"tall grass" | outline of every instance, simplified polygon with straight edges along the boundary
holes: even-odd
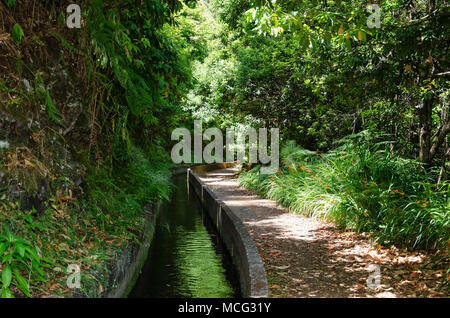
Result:
[[[431,181],[422,167],[418,162],[392,156],[385,143],[376,143],[364,133],[346,138],[342,146],[326,154],[320,154],[297,147],[292,143],[288,143],[281,151],[282,165],[275,175],[260,175],[258,166],[250,171],[241,173],[239,180],[242,185],[278,202],[292,211],[298,213],[327,219],[344,228],[370,233],[378,243],[385,245],[394,244],[412,249],[425,249],[430,250],[445,249],[449,247],[450,206],[449,202],[450,186],[448,181],[439,186]]]

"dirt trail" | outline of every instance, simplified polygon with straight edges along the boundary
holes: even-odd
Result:
[[[394,248],[372,247],[368,238],[363,235],[338,230],[333,224],[291,213],[277,205],[275,201],[264,199],[239,186],[236,175],[237,168],[229,168],[214,171],[201,175],[201,179],[237,214],[246,225],[257,246],[266,270],[271,297],[446,297],[445,293],[435,291],[444,274],[444,269],[422,270],[423,264],[430,256],[417,253],[407,253]],[[379,286],[375,276],[377,266],[381,272]]]

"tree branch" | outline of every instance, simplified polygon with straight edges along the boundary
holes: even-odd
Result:
[[[447,72],[436,73],[438,74],[433,74],[433,76],[441,76],[450,75],[450,71],[445,71]]]
[[[437,139],[433,144],[430,150],[430,158],[432,158],[435,156],[438,149],[440,145],[444,142],[446,137],[450,131],[450,122],[447,122],[441,129],[439,135],[438,133]]]

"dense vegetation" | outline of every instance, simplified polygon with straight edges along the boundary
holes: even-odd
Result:
[[[370,143],[365,135],[355,135],[343,142],[342,146],[323,155],[300,148],[289,142],[282,151],[282,167],[275,176],[258,174],[259,169],[255,168],[241,175],[240,181],[243,185],[279,202],[293,211],[334,221],[340,226],[366,232],[373,234],[378,242],[384,245],[393,244],[406,247],[431,249],[444,248],[448,242],[448,229],[450,220],[448,216],[449,184],[437,185],[429,184],[425,170],[415,161],[391,156],[386,144]]]
[[[230,0],[212,1],[194,14],[203,16],[214,28],[196,33],[209,42],[209,54],[194,66],[196,82],[189,101],[195,115],[215,125],[249,124],[256,127],[280,127],[284,148],[281,153],[282,165],[275,176],[259,174],[259,165],[240,175],[241,184],[279,202],[294,212],[326,218],[343,227],[371,234],[378,243],[439,252],[440,260],[448,259],[450,210],[448,172],[450,122],[448,115],[449,79],[449,4],[445,1],[384,1],[381,7],[380,26],[373,27],[367,1],[257,1]]]
[[[0,180],[16,180],[0,185],[0,257],[2,268],[2,296],[7,297],[22,293],[28,296],[59,289],[65,277],[60,273],[74,259],[90,260],[92,266],[112,256],[108,249],[120,249],[127,243],[138,240],[143,208],[169,196],[170,134],[177,127],[192,128],[194,119],[202,119],[205,126],[228,127],[238,125],[258,127],[279,127],[283,144],[282,165],[276,175],[259,175],[259,165],[241,174],[242,184],[278,201],[295,212],[332,219],[343,227],[371,233],[381,243],[437,252],[441,261],[448,259],[450,210],[449,199],[449,76],[450,6],[447,0],[386,0],[381,5],[380,25],[373,27],[367,1],[215,0],[192,1],[166,0],[80,0],[82,23],[81,29],[67,29],[66,22],[68,1],[1,0],[0,5],[0,114],[6,119],[0,118]],[[39,204],[24,207],[16,203],[12,195],[18,189],[39,200]],[[93,284],[87,276],[82,278],[86,286]],[[45,195],[41,195],[41,184],[45,184]],[[69,73],[63,78],[53,75]],[[66,71],[57,71],[60,64]]]
[[[102,293],[104,263],[127,244],[138,240],[143,230],[143,210],[167,197],[170,190],[169,175],[168,137],[182,116],[181,103],[191,79],[188,57],[178,48],[179,38],[174,29],[174,15],[183,7],[180,1],[78,1],[82,16],[81,29],[69,29],[66,25],[66,9],[71,1],[0,1],[1,28],[2,70],[0,81],[2,128],[0,132],[0,168],[5,181],[0,190],[3,194],[0,203],[0,255],[3,266],[1,285],[3,297],[10,297],[19,290],[28,295],[71,292],[65,287],[66,267],[70,263],[84,264],[83,292]],[[15,203],[12,193],[24,190],[21,204]],[[30,286],[42,286],[30,291]]]

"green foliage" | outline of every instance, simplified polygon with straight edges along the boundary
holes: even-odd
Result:
[[[430,182],[424,170],[419,163],[392,156],[385,143],[374,143],[373,139],[364,134],[359,134],[345,139],[342,146],[326,154],[322,154],[308,151],[289,143],[282,150],[282,166],[275,176],[258,174],[259,167],[241,174],[240,179],[241,184],[279,202],[294,212],[333,220],[342,227],[371,233],[380,244],[394,244],[411,248],[422,248],[431,250],[447,248],[450,240],[450,184],[446,182],[439,186]]]
[[[11,8],[16,4],[16,0],[4,0],[4,3],[8,6],[6,7]]]
[[[0,210],[0,220],[11,219],[15,233],[22,233],[30,240],[35,240],[45,253],[58,263],[58,272],[62,270],[70,257],[86,261],[87,251],[109,257],[108,253],[137,238],[143,228],[144,213],[151,205],[168,198],[170,190],[167,149],[170,144],[167,137],[178,123],[180,115],[184,115],[182,108],[183,97],[191,83],[191,64],[187,47],[175,24],[174,16],[182,9],[182,2],[160,0],[139,2],[123,0],[104,1],[98,0],[81,0],[80,5],[83,9],[84,32],[67,34],[55,23],[61,20],[61,8],[65,9],[64,3],[59,1],[36,1],[36,12],[48,12],[47,19],[41,21],[42,30],[57,40],[64,51],[64,63],[76,66],[76,81],[82,86],[83,104],[82,114],[92,122],[91,131],[78,140],[85,165],[89,167],[83,199],[72,197],[72,193],[54,194],[47,204],[51,207],[37,215],[24,212],[26,216],[6,210]],[[44,82],[44,73],[36,73],[35,78],[32,104],[44,106],[48,115],[48,122],[63,126],[62,110],[51,96],[59,92],[49,91]],[[37,266],[34,260],[30,266],[14,271],[15,265],[2,266],[4,278],[4,295],[8,297],[11,284],[24,286],[19,274],[32,279],[28,283],[32,285]],[[11,103],[17,103],[22,94],[0,83],[0,89],[11,96]],[[13,32],[13,40],[19,44],[23,36],[23,30],[17,25]],[[73,122],[72,131],[77,132],[79,122]],[[200,44],[198,56],[202,55]]]
[[[170,186],[169,180],[170,176],[165,162],[158,162],[156,157],[154,162],[150,162],[146,153],[132,145],[129,158],[122,167],[117,167],[111,174],[104,166],[90,173],[87,178],[88,186],[89,199],[86,203],[89,212],[96,218],[98,226],[109,233],[113,233],[117,235],[126,235],[127,232],[134,227],[133,223],[142,215],[143,207],[147,205],[164,199],[168,200],[169,196]],[[116,222],[108,222],[106,215],[117,220]]]
[[[37,281],[44,281],[44,272],[42,268],[45,265],[42,259],[38,254],[36,248],[29,242],[20,237],[13,234],[7,229],[6,234],[0,236],[0,258],[2,267],[1,276],[1,298],[12,298],[13,296],[10,290],[11,286],[15,286],[27,296],[30,297],[30,284]],[[23,275],[24,271],[28,276],[28,280]]]
[[[446,120],[438,120],[446,114],[445,105],[449,103],[443,95],[448,91],[449,84],[448,79],[440,75],[448,70],[447,41],[449,30],[445,27],[449,8],[448,3],[428,1],[421,2],[385,1],[381,4],[381,28],[370,28],[366,25],[371,13],[367,9],[368,1],[252,1],[229,0],[211,2],[217,21],[223,31],[214,38],[208,40],[208,46],[213,49],[209,57],[216,57],[210,64],[208,56],[203,64],[209,77],[206,81],[200,76],[195,92],[191,98],[195,105],[211,104],[217,114],[231,113],[240,121],[262,122],[267,126],[279,126],[284,140],[296,140],[302,147],[324,151],[331,149],[333,142],[349,134],[368,129],[376,133],[382,133],[396,141],[395,150],[406,157],[411,158],[418,156],[419,148],[431,148],[425,140],[420,147],[418,133],[427,122],[421,114],[420,106],[426,98],[433,97],[434,118],[428,134],[433,135],[441,129]],[[225,48],[216,48],[213,41],[218,37]],[[232,64],[232,71],[223,74],[224,65]]]
[[[190,111],[193,117],[200,119],[206,124],[221,126],[225,124],[229,115],[232,105],[229,105],[227,99],[224,95],[226,92],[225,87],[230,87],[230,85],[236,75],[236,64],[234,59],[230,58],[230,49],[221,39],[225,32],[224,25],[219,22],[207,6],[200,5],[194,9],[184,9],[179,29],[189,55],[193,57],[192,64],[192,70],[195,81],[186,99],[186,109]]]
[[[13,27],[12,32],[12,38],[14,42],[18,45],[20,45],[21,42],[24,35],[24,33],[20,25],[19,24],[15,24]]]
[[[49,34],[58,40],[64,48],[66,50],[69,52],[73,52],[74,51],[80,54],[83,54],[71,44],[58,33],[54,31],[50,31]]]
[[[45,228],[53,233],[43,241],[47,246],[64,231],[67,248],[83,244],[101,232],[103,238],[133,238],[142,221],[143,206],[168,198],[170,189],[167,163],[170,134],[175,126],[191,127],[192,117],[222,128],[240,124],[280,128],[282,140],[295,140],[301,147],[288,142],[282,150],[283,166],[275,176],[260,175],[257,168],[240,176],[241,183],[297,212],[331,219],[341,226],[371,233],[381,243],[433,250],[447,248],[449,239],[449,195],[447,146],[445,139],[435,146],[440,151],[424,166],[414,160],[424,148],[431,148],[448,123],[448,37],[448,2],[388,0],[380,3],[383,13],[380,29],[367,27],[367,1],[215,0],[199,2],[197,7],[190,6],[190,2],[157,0],[140,2],[124,0],[81,0],[85,32],[76,33],[72,39],[64,38],[65,32],[50,31],[49,35],[57,39],[67,54],[63,57],[77,57],[77,74],[85,85],[83,92],[92,126],[84,151],[88,152],[86,163],[89,168],[83,211],[55,223],[56,209],[47,209],[37,223],[29,214],[17,216],[25,226],[19,227],[35,238],[35,234],[46,235]],[[32,247],[9,233],[0,237],[0,250],[7,258],[2,263],[2,295],[11,297],[10,286],[15,285],[27,295],[34,276],[39,275]],[[45,106],[50,122],[63,126],[62,115],[45,86],[42,76],[37,74],[34,93],[39,102]],[[10,97],[9,103],[14,106],[30,100],[14,81],[13,90],[0,81],[0,90]],[[60,1],[41,1],[37,12],[47,9],[51,22],[64,21]],[[335,150],[335,144],[344,137],[365,129],[377,135],[377,139],[351,135]],[[19,46],[25,33],[17,23],[12,30],[13,41]],[[424,115],[424,103],[432,100],[430,113]],[[15,5],[16,0],[4,0],[9,9]],[[60,208],[67,213],[71,208],[60,202]],[[70,226],[84,223],[82,230]],[[21,280],[27,272],[30,282]],[[323,155],[305,148],[324,151]]]
[[[58,109],[53,102],[53,101],[50,95],[50,92],[45,88],[43,79],[42,78],[41,74],[38,74],[36,82],[35,92],[38,99],[42,101],[45,104],[49,118],[52,121],[57,124],[61,126],[64,126],[61,120],[62,115]]]
[[[48,90],[46,90],[45,93],[45,103],[47,107],[48,117],[49,115],[50,120],[51,120],[57,124],[63,126],[62,122],[61,121],[61,114],[54,104],[52,99]]]
[[[99,119],[104,129],[103,133],[112,137],[108,140],[113,143],[114,160],[126,160],[129,155],[131,141],[135,136],[139,137],[145,148],[165,140],[161,136],[167,135],[174,124],[175,115],[180,112],[180,100],[190,72],[184,67],[182,58],[171,32],[172,15],[180,8],[180,3],[176,0],[169,5],[164,1],[145,2],[138,7],[130,3],[124,3],[120,10],[113,6],[107,6],[101,1],[96,0],[89,9],[87,23],[92,50],[95,56],[95,63],[99,70],[95,77],[100,87],[107,90],[105,101],[100,103]]]

